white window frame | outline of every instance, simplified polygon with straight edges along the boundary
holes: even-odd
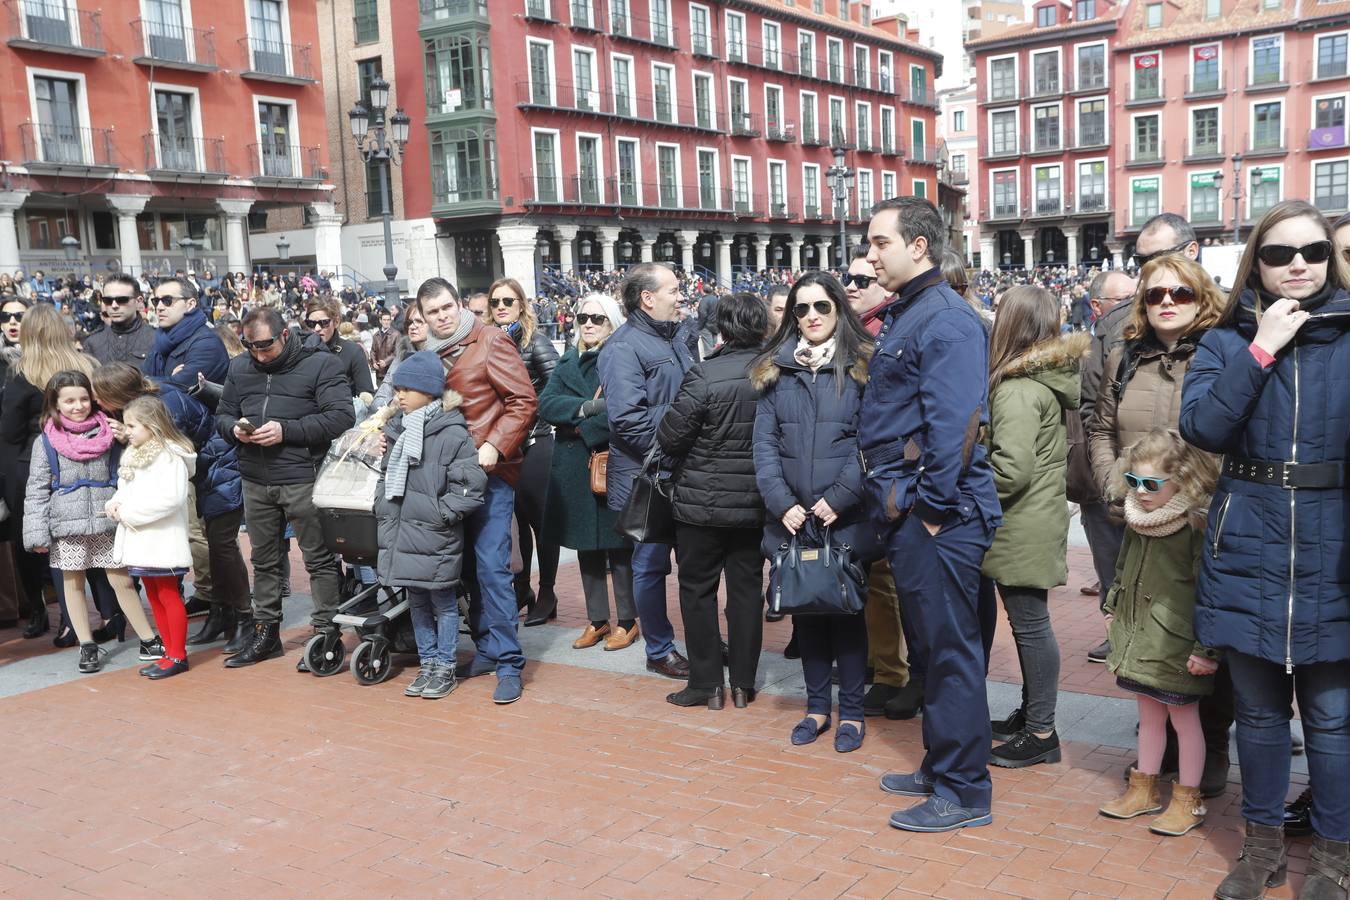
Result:
[[[723,49],[724,59],[730,61],[734,59],[731,51],[732,43],[732,30],[729,24],[733,18],[739,19],[741,23],[741,52],[738,58],[741,63],[749,63],[748,42],[748,26],[747,17],[742,13],[726,10],[724,16]]]
[[[894,59],[894,54],[890,51],[878,49],[878,62],[877,66],[878,88],[883,90],[887,90],[886,86],[880,81],[883,69],[891,80],[889,91],[894,92],[896,85],[896,75]]]
[[[804,140],[808,138],[818,140],[820,131],[820,115],[817,93],[813,91],[799,90],[799,138]],[[813,114],[811,118],[814,127],[812,134],[808,135],[804,127],[805,117],[804,111],[808,104],[807,100],[808,96]]]
[[[846,73],[846,68],[850,63],[845,53],[845,45],[842,39],[826,35],[826,53],[823,61],[825,66],[825,80],[837,84],[847,84],[847,79],[843,77]],[[836,81],[831,77],[830,66],[830,48],[833,44],[838,46],[841,69],[841,79]]]
[[[895,106],[878,106],[878,127],[877,131],[878,145],[885,149],[885,130],[884,125],[889,115],[891,129],[891,149],[898,149],[899,143],[896,127],[897,118]]]
[[[1009,171],[1015,173],[1014,188],[1016,207],[1016,213],[1012,218],[1020,218],[1024,212],[1021,207],[1022,198],[1020,179],[1021,171],[1019,166],[1002,166],[988,170],[988,212],[991,220],[996,219],[995,206],[996,195],[993,189],[996,176]]]
[[[761,61],[765,68],[782,71],[784,50],[782,37],[783,33],[783,26],[775,21],[765,19],[761,21]],[[768,38],[770,30],[775,31],[777,36],[776,45],[777,60],[775,65],[769,65],[765,55],[769,49],[769,42]]]
[[[697,99],[698,95],[697,86],[699,78],[707,78],[709,86],[708,90],[710,121],[713,128],[717,128],[716,77],[712,72],[695,69],[691,71],[691,106],[694,118],[693,123],[697,125]]]
[[[571,24],[590,29],[595,27],[596,18],[593,0],[573,0],[568,5]],[[577,22],[575,15],[575,3],[581,3],[585,5],[586,9],[587,17],[584,23]]]
[[[1036,174],[1039,169],[1058,169],[1060,176],[1060,190],[1058,214],[1062,215],[1064,211],[1066,180],[1064,176],[1064,165],[1060,162],[1036,164],[1031,167],[1030,200],[1032,206],[1031,213],[1035,215],[1047,215],[1040,212],[1037,205],[1036,188]]]
[[[615,161],[615,194],[614,201],[617,205],[621,200],[621,188],[618,180],[620,176],[619,157],[619,145],[626,142],[634,145],[633,157],[635,166],[634,179],[634,187],[636,195],[636,202],[638,206],[644,205],[642,186],[643,182],[642,173],[642,140],[633,136],[617,135],[614,139]]]
[[[1081,186],[1081,166],[1098,163],[1102,163],[1104,167],[1103,185],[1104,189],[1104,205],[1102,210],[1096,211],[1104,213],[1111,210],[1112,168],[1107,156],[1096,156],[1088,158],[1074,160],[1074,196],[1079,198],[1080,204],[1082,195]]]
[[[862,186],[865,179],[868,188],[869,206],[874,208],[877,203],[876,186],[872,168],[858,168],[853,193],[855,214],[861,219],[863,212]]]
[[[857,124],[860,117],[858,113],[863,112],[867,125],[867,138],[869,146],[879,146],[879,141],[874,144],[873,139],[875,135],[872,118],[872,103],[865,101],[854,101],[853,122],[857,146],[861,147],[861,143],[863,136],[859,131]]]
[[[1225,134],[1224,128],[1223,105],[1221,101],[1217,103],[1203,103],[1187,107],[1188,123],[1187,121],[1189,146],[1193,149],[1196,143],[1196,138],[1194,126],[1196,112],[1212,109],[1218,110],[1217,126],[1220,138],[1219,151],[1222,154],[1225,150],[1222,139]]]
[[[720,179],[721,175],[720,164],[720,152],[719,148],[709,146],[698,145],[694,146],[695,154],[695,171],[696,189],[698,193],[699,203],[698,208],[703,210],[701,191],[702,187],[699,166],[699,158],[702,153],[710,152],[714,155],[713,184],[714,210],[720,210],[720,200],[721,196]]]
[[[592,110],[600,111],[599,99],[601,95],[599,80],[598,53],[594,48],[585,45],[571,44],[572,84],[572,100],[575,104],[577,83],[576,56],[579,53],[590,58],[591,87],[588,93],[588,101]]]
[[[41,77],[75,81],[79,83],[77,102],[77,111],[80,118],[80,127],[85,134],[89,133],[92,127],[88,104],[88,95],[86,78],[83,72],[59,70],[42,67],[26,67],[26,76],[30,110],[30,122],[36,127],[40,122],[35,87],[35,77]],[[82,134],[82,148],[86,153],[92,153],[92,147],[83,145],[85,139]],[[255,102],[254,107],[255,124],[257,119],[257,108]],[[260,137],[256,140],[261,143]]]
[[[992,148],[994,132],[992,119],[997,115],[1012,114],[1014,119],[1014,134],[1017,142],[1016,147],[1018,156],[1026,152],[1024,135],[1021,128],[1020,114],[1022,106],[987,110],[987,132],[989,136],[988,150],[992,153]]]
[[[735,211],[736,195],[736,167],[739,161],[746,165],[746,203],[749,210],[753,212],[753,197],[754,193],[753,184],[753,157],[733,154],[729,158],[730,195],[732,204],[731,209]]]
[[[293,172],[303,172],[302,161],[299,157],[299,149],[303,144],[300,135],[300,125],[297,99],[255,94],[251,96],[255,143],[257,150],[257,172],[263,172],[263,144],[261,136],[261,120],[258,109],[259,103],[267,103],[288,106],[290,111],[288,115],[289,140],[288,145],[292,155],[291,163]]]
[[[1021,84],[1020,55],[1015,53],[987,57],[985,61],[986,65],[985,79],[986,89],[986,99],[995,102],[1007,102],[1021,99]],[[992,69],[994,64],[1009,59],[1013,60],[1014,78],[1014,90],[1011,98],[1001,98],[995,100],[992,93]]]
[[[1162,212],[1164,208],[1161,195],[1165,176],[1162,170],[1149,174],[1130,175],[1127,181],[1128,187],[1128,205],[1127,216],[1131,227],[1139,227],[1145,223],[1134,221],[1134,206],[1133,202],[1134,190],[1134,185],[1138,180],[1157,179],[1159,186],[1159,192],[1158,213]]]
[[[1102,47],[1104,60],[1103,71],[1105,81],[1100,90],[1106,91],[1110,89],[1111,83],[1111,58],[1108,42],[1104,40],[1077,43],[1072,46],[1073,54],[1073,69],[1074,81],[1072,87],[1075,91],[1080,89],[1081,74],[1079,70],[1079,64],[1080,48],[1098,46]]]
[[[158,91],[187,94],[192,96],[191,120],[194,158],[198,172],[208,172],[204,157],[205,141],[202,129],[200,92],[198,87],[157,81],[153,81],[148,84],[149,108],[152,140],[154,147],[154,158],[158,167],[163,167],[159,137],[156,95]]]
[[[913,144],[914,124],[918,123],[922,128],[923,139],[922,143],[926,146],[918,150],[924,153],[928,145],[927,136],[927,128],[926,119],[912,115],[909,120],[909,127],[907,131],[907,137]],[[912,154],[915,148],[911,148]],[[912,157],[916,159],[921,157]]]
[[[295,75],[294,62],[292,54],[293,45],[290,21],[290,0],[277,0],[281,5],[282,40],[286,47],[285,57],[287,75]],[[244,8],[248,54],[246,62],[247,68],[251,69],[253,65],[253,45],[252,18],[246,1]],[[72,10],[75,6],[75,0],[65,0]],[[190,5],[185,2],[184,6]]]
[[[662,148],[670,147],[675,149],[675,163],[676,189],[675,208],[684,208],[683,187],[683,175],[681,153],[681,147],[680,143],[654,141],[655,187],[657,194],[656,203],[660,206],[660,152]]]
[[[1203,166],[1193,170],[1183,170],[1186,178],[1187,194],[1184,216],[1190,222],[1193,212],[1193,198],[1194,186],[1191,180],[1191,175],[1218,171],[1222,174],[1221,170],[1207,166]],[[1224,201],[1227,197],[1228,192],[1223,189],[1222,182],[1218,190],[1218,221],[1223,224],[1224,218]],[[1204,222],[1199,224],[1213,227],[1214,223],[1210,222]],[[1215,163],[1213,167],[1217,167],[1221,164]]]
[[[1109,96],[1102,95],[1074,99],[1074,116],[1075,134],[1080,140],[1082,135],[1081,122],[1081,106],[1087,103],[1103,101],[1104,137],[1105,142],[1108,146],[1111,141],[1112,109],[1113,105]]]
[[[957,134],[966,132],[966,125],[968,110],[963,107],[952,110],[952,131]]]
[[[669,74],[671,117],[670,123],[662,124],[679,124],[678,85],[678,70],[673,64],[654,60],[649,65],[649,75],[651,87],[653,121],[661,122],[656,116],[656,74],[658,69],[668,70]]]
[[[557,193],[557,202],[561,203],[566,202],[564,180],[565,167],[562,155],[561,130],[554,128],[531,126],[530,131],[531,179],[533,183],[535,197],[538,198],[538,174],[536,136],[540,134],[549,134],[553,136],[554,150],[557,155],[556,166],[556,177],[558,182]]]
[[[676,43],[675,36],[676,25],[673,7],[671,0],[648,0],[647,7],[649,34],[655,44],[655,34],[654,30],[657,18],[653,11],[658,4],[663,5],[665,9],[664,19],[668,24],[672,45],[658,44],[656,46],[669,47],[674,47]]]
[[[734,85],[739,85],[743,88],[745,101],[743,105],[744,113],[750,120],[746,127],[753,128],[753,102],[748,79],[731,76],[726,78],[728,95],[727,103],[728,117],[728,132],[734,134],[734,123],[731,118],[734,114],[735,106],[732,100]]]
[[[180,0],[180,13],[183,24],[187,62],[196,62],[195,33],[193,29],[192,9],[190,0]],[[150,45],[149,18],[145,5],[145,0],[139,0],[141,18],[142,46],[148,54]],[[77,15],[69,18],[78,47],[79,24]],[[64,0],[69,10],[75,10],[76,0]],[[26,30],[26,17],[24,17],[24,27]],[[288,16],[284,16],[283,21],[288,20]]]
[[[1272,33],[1249,36],[1247,43],[1247,83],[1251,84],[1251,78],[1254,67],[1254,40],[1272,37],[1278,38],[1280,53],[1280,73],[1286,73],[1289,61],[1283,32]]]
[[[1030,51],[1029,58],[1029,71],[1032,82],[1030,90],[1035,92],[1035,65],[1036,57],[1043,54],[1052,54],[1056,57],[1055,66],[1057,76],[1058,86],[1057,90],[1042,96],[1051,96],[1066,93],[1066,85],[1064,85],[1064,69],[1062,63],[1062,48],[1058,47],[1051,48],[1040,48]]]
[[[764,120],[764,127],[766,136],[770,125],[769,118],[769,109],[768,98],[771,91],[776,91],[778,95],[779,120],[778,124],[780,133],[786,134],[788,113],[785,103],[785,92],[782,85],[766,82],[762,89],[762,104]]]
[[[854,42],[852,50],[851,68],[856,78],[857,72],[858,52],[862,50],[863,60],[863,73],[864,77],[860,83],[855,81],[855,86],[865,88],[871,88],[873,72],[872,65],[872,47]]]
[[[810,29],[797,28],[797,41],[794,47],[793,51],[797,58],[799,73],[809,77],[815,77],[816,69],[819,59],[817,48],[816,33]],[[802,61],[800,51],[803,36],[809,36],[812,49],[809,71],[802,68]]]
[[[815,163],[802,163],[802,216],[806,218],[806,212],[811,200],[813,200],[819,218],[827,212],[823,209],[822,200],[823,187],[820,164]],[[808,196],[806,174],[807,170],[815,170],[815,197]]]
[[[552,40],[533,36],[526,36],[526,66],[529,95],[532,100],[534,95],[533,70],[529,63],[530,59],[530,49],[532,45],[541,45],[547,48],[550,69],[555,75],[548,80],[550,107],[557,107],[557,63],[554,43]]]
[[[766,158],[766,205],[770,208],[766,211],[771,218],[773,217],[773,167],[778,166],[781,172],[781,181],[783,189],[783,205],[785,213],[789,211],[788,206],[790,191],[786,160],[779,158]]]
[[[927,179],[921,178],[913,178],[911,186],[911,195],[917,197],[924,199],[929,199],[928,194],[928,184]]]
[[[1243,170],[1248,183],[1244,184],[1243,211],[1244,219],[1249,221],[1252,217],[1252,192],[1250,188],[1250,169],[1260,169],[1277,168],[1280,172],[1280,189],[1278,202],[1282,202],[1285,198],[1284,190],[1286,170],[1283,160],[1271,163],[1259,161],[1259,165],[1255,163]],[[1331,159],[1318,159],[1309,161],[1309,192],[1307,196],[1310,202],[1314,202],[1315,174],[1315,165],[1324,162],[1336,162],[1337,158]],[[1350,161],[1350,157],[1340,157],[1341,160]]]
[[[839,102],[841,113],[840,117],[842,128],[841,138],[846,144],[850,131],[846,98],[838,95],[829,95],[827,100],[826,119],[828,143],[833,144],[834,134],[833,130],[834,118],[832,114],[832,110],[835,100]]]
[[[1267,97],[1258,97],[1248,103],[1248,133],[1254,140],[1255,132],[1255,107],[1259,105],[1278,104],[1280,108],[1280,124],[1281,140],[1284,141],[1289,128],[1289,121],[1287,115],[1286,100],[1285,96],[1271,96]],[[1245,147],[1241,149],[1244,154],[1249,150]]]
[[[1136,60],[1141,57],[1150,56],[1157,56],[1158,64],[1159,101],[1165,99],[1165,89],[1163,80],[1164,56],[1164,51],[1160,46],[1152,49],[1131,54],[1129,58],[1129,97],[1131,101],[1138,99],[1135,94],[1136,85],[1135,80],[1135,73],[1139,71],[1136,65]],[[1145,98],[1151,100],[1155,98]]]
[[[553,14],[552,5],[553,0],[540,0],[544,5],[546,17],[550,19],[554,18]],[[532,0],[524,0],[523,4],[526,14],[528,14],[530,1]]]
[[[690,40],[691,53],[693,49],[693,39],[694,35],[693,24],[694,10],[702,10],[705,14],[708,25],[707,44],[707,49],[710,54],[716,54],[716,41],[714,27],[714,19],[711,8],[707,5],[702,3],[688,3],[689,18]]]
[[[1350,138],[1350,91],[1343,90],[1326,93],[1314,94],[1309,99],[1309,130],[1316,129],[1316,108],[1318,101],[1342,99],[1345,103],[1347,137]],[[1257,166],[1263,168],[1265,166]]]
[[[73,46],[78,47],[82,46],[77,0],[46,0],[46,5],[50,6],[59,5],[65,7],[66,21],[70,24]],[[22,9],[18,8],[17,16],[19,20],[20,34],[24,39],[31,39],[27,28],[27,16],[23,14]],[[141,18],[145,18],[143,9]]]
[[[1319,165],[1333,164],[1338,162],[1345,163],[1350,171],[1350,156],[1341,156],[1328,158],[1311,160],[1308,167],[1307,198],[1309,203],[1316,204],[1315,194],[1316,170]],[[1281,196],[1284,196],[1282,180],[1281,185]],[[1283,169],[1281,175],[1282,179],[1284,175]]]
[[[1062,151],[1066,150],[1064,128],[1064,105],[1063,100],[1045,103],[1036,103],[1030,107],[1030,136],[1033,146],[1029,152],[1033,152],[1057,150]],[[1057,148],[1044,148],[1036,146],[1036,124],[1035,113],[1037,109],[1055,107],[1058,113]]]
[[[1350,31],[1344,30],[1319,32],[1314,35],[1311,51],[1314,78],[1338,78],[1347,76],[1321,76],[1317,68],[1320,47],[1319,46],[1320,41],[1326,38],[1347,37],[1347,74],[1350,75]]]
[[[889,199],[896,195],[898,183],[897,173],[893,171],[883,171],[881,174],[881,188],[882,200]],[[888,180],[890,186],[887,188]]]
[[[1156,110],[1130,114],[1130,129],[1127,136],[1128,142],[1126,157],[1127,162],[1134,162],[1133,154],[1136,144],[1134,139],[1136,135],[1136,123],[1138,119],[1151,117],[1158,119],[1159,126],[1158,133],[1159,155],[1164,157],[1163,148],[1166,139],[1163,130],[1163,117],[1160,111]],[[1162,158],[1158,163],[1162,165]]]
[[[596,143],[597,157],[597,183],[599,200],[602,204],[606,202],[605,191],[606,180],[605,175],[604,142],[604,134],[588,132],[576,132],[574,138],[575,168],[579,189],[581,172],[580,165],[580,141],[584,138],[594,139]],[[578,202],[580,202],[580,194],[578,190]]]
[[[614,109],[617,115],[619,94],[617,92],[616,64],[621,60],[627,63],[629,72],[628,87],[629,91],[628,98],[629,102],[630,118],[638,118],[637,103],[637,90],[635,61],[633,56],[626,54],[610,53],[610,67],[609,92]]]
[[[1222,38],[1194,43],[1188,46],[1188,63],[1189,87],[1193,89],[1195,78],[1195,51],[1201,47],[1214,46],[1217,50],[1216,58],[1219,75],[1219,83],[1221,88],[1225,85],[1224,72],[1224,61],[1225,47]]]

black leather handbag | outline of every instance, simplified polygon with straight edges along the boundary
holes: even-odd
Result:
[[[654,443],[633,482],[629,497],[616,522],[615,529],[619,535],[639,543],[652,543],[673,544],[675,540],[675,529],[672,509],[670,480],[660,478],[659,447]]]
[[[787,615],[807,615],[854,614],[863,610],[867,591],[865,572],[852,558],[852,549],[848,544],[831,542],[830,528],[826,527],[819,547],[802,545],[803,532],[794,535],[789,543],[781,545],[772,562],[769,579],[771,608],[776,613]]]

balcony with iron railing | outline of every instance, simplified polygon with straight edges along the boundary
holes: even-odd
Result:
[[[1315,56],[1309,62],[1309,81],[1316,82],[1335,80],[1350,77],[1350,63],[1344,55],[1338,58],[1334,56],[1324,60]]]
[[[1068,72],[1063,73],[1056,71],[1049,77],[1041,77],[1034,75],[1028,79],[1024,87],[1024,99],[1033,100],[1051,99],[1063,95],[1066,85],[1070,83]]]
[[[803,125],[800,136],[800,142],[803,147],[822,147],[827,146],[828,142],[823,129],[816,125],[807,128],[808,123]]]
[[[965,169],[952,169],[948,174],[948,179],[951,184],[958,186],[969,184],[970,179],[969,172]]]
[[[25,122],[19,125],[22,148],[23,164],[30,169],[100,169],[113,170],[120,168],[113,144],[113,130],[109,128],[72,127]]]
[[[765,119],[764,137],[767,141],[783,143],[794,143],[796,139],[796,123],[781,117]]]
[[[218,68],[214,43],[214,29],[197,29],[140,19],[134,19],[130,24],[139,44],[137,53],[132,61],[138,65],[192,71],[213,71]]]
[[[490,176],[466,176],[453,177],[442,168],[433,167],[431,180],[432,194],[432,213],[439,215],[469,215],[501,209],[497,185]]]
[[[613,95],[588,85],[578,85],[562,82],[535,82],[523,80],[516,83],[516,98],[518,107],[551,109],[581,114],[643,121],[648,123],[720,133],[726,130],[724,116],[703,105],[695,103],[673,103],[666,94],[653,95],[628,93]]]
[[[1062,135],[1060,127],[1048,128],[1041,130],[1034,129],[1025,150],[1026,155],[1031,156],[1053,155],[1063,153],[1069,146],[1066,139],[1067,135]]]
[[[1186,76],[1184,100],[1189,100],[1221,97],[1227,95],[1226,82],[1226,71],[1220,71],[1213,75],[1196,78],[1192,73]]]
[[[1021,212],[1016,199],[1008,202],[996,202],[981,209],[981,219],[985,221],[998,222],[1020,221],[1021,217]]]
[[[1020,102],[1022,98],[1015,83],[999,85],[986,84],[979,100],[981,105],[990,105]]]
[[[981,157],[987,159],[1013,158],[1021,155],[1021,140],[1015,135],[1006,135],[1001,138],[995,137],[988,137],[983,141]]]
[[[819,221],[823,216],[823,212],[821,206],[817,203],[807,201],[803,203],[802,212],[804,221]]]
[[[12,48],[44,51],[84,57],[101,57],[105,52],[100,12],[79,9],[64,0],[5,0],[7,31],[6,44]]]
[[[1289,87],[1288,74],[1288,63],[1282,61],[1278,67],[1265,66],[1248,69],[1245,85],[1245,93],[1254,93],[1285,90]]]
[[[753,138],[761,136],[763,132],[763,122],[759,114],[733,108],[730,112],[730,132],[733,137]]]
[[[893,136],[882,134],[880,141],[880,146],[878,150],[883,156],[892,157],[902,156],[904,152],[904,147],[902,142],[895,140]]]
[[[1066,148],[1078,151],[1103,149],[1109,146],[1105,124],[1100,127],[1090,127],[1086,129],[1075,129],[1071,127],[1066,129],[1065,142]]]
[[[856,148],[859,153],[880,153],[880,138],[872,135],[870,130],[855,129],[855,134],[857,135]]]
[[[1081,71],[1073,81],[1069,93],[1080,94],[1103,92],[1107,91],[1109,82],[1104,72],[1099,76],[1091,74],[1084,75]]]
[[[1216,162],[1224,160],[1225,156],[1224,139],[1220,136],[1209,140],[1197,140],[1193,138],[1187,138],[1184,144],[1183,163]]]
[[[926,143],[909,143],[906,148],[905,159],[907,163],[925,165],[938,165],[939,149],[937,145]]]
[[[525,9],[525,16],[527,20],[549,23],[557,23],[558,19],[553,12],[551,0],[526,0]],[[554,0],[554,2],[565,2],[565,0]]]
[[[768,218],[772,220],[786,220],[791,218],[790,211],[793,205],[792,198],[785,193],[775,194],[771,191],[768,203]]]
[[[1097,194],[1080,194],[1076,208],[1072,209],[1070,213],[1078,215],[1100,214],[1108,211],[1105,194]]]
[[[936,92],[931,86],[924,85],[920,86],[904,83],[900,92],[902,102],[934,109],[938,108],[938,100]]]
[[[1129,98],[1124,105],[1128,108],[1137,108],[1163,104],[1166,100],[1166,79],[1159,78],[1155,80],[1132,84]]]
[[[570,24],[572,28],[584,31],[600,31],[599,25],[598,14],[595,8],[595,0],[573,0],[570,4]]]
[[[466,22],[488,23],[488,0],[419,0],[420,27],[432,27],[454,25]]]
[[[1062,193],[1051,193],[1046,195],[1036,197],[1033,204],[1028,197],[1024,204],[1028,210],[1028,218],[1056,218],[1064,216],[1067,212]]]
[[[1281,156],[1286,155],[1289,149],[1288,130],[1279,128],[1258,128],[1255,132],[1247,136],[1245,142],[1244,156],[1251,158]]]
[[[715,32],[710,29],[691,29],[691,51],[695,57],[717,58],[718,52],[718,40]]]
[[[256,37],[243,37],[238,40],[244,67],[239,76],[247,79],[287,84],[304,85],[316,82],[311,62],[311,45],[299,45]]]
[[[305,146],[272,142],[262,144],[256,143],[248,145],[248,155],[251,162],[251,176],[254,181],[275,183],[314,182],[322,181],[327,175],[320,164],[320,148],[316,146]]]
[[[525,172],[522,177],[522,203],[527,206],[563,205],[568,206],[605,206],[616,205],[617,197],[611,192],[607,192],[605,180],[595,175],[538,175]]]
[[[1165,163],[1165,142],[1161,139],[1153,142],[1146,142],[1132,141],[1129,146],[1129,154],[1124,166],[1129,167],[1155,166]]]
[[[175,180],[182,180],[189,175],[200,178],[229,177],[222,138],[204,138],[172,136],[153,132],[143,135],[144,157],[144,172],[153,179],[171,178]]]
[[[678,29],[672,22],[653,20],[624,13],[611,11],[608,32],[614,38],[666,49],[678,49]]]
[[[831,147],[840,149],[849,150],[854,149],[856,145],[847,130],[842,127],[837,126],[830,129],[829,142]]]

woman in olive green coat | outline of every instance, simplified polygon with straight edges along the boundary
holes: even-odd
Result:
[[[1059,761],[1061,754],[1054,723],[1059,671],[1059,651],[1048,613],[1048,589],[1065,583],[1068,522],[1066,490],[1067,444],[1064,415],[1079,406],[1079,362],[1087,347],[1087,335],[1060,336],[1060,305],[1047,290],[1021,285],[1004,294],[991,336],[989,457],[1004,517],[983,565],[983,574],[995,581],[1012,629],[1023,677],[1023,705],[1005,719],[991,722],[994,737],[1005,742],[992,750],[991,764],[1012,768]]]
[[[556,427],[543,527],[544,539],[576,550],[590,624],[572,646],[580,650],[604,641],[606,651],[629,647],[639,636],[632,590],[631,547],[615,530],[616,513],[607,508],[604,496],[591,491],[590,464],[592,454],[608,450],[609,436],[605,399],[599,393],[600,382],[596,364],[603,345],[623,321],[614,299],[599,294],[586,296],[579,305],[576,320],[581,334],[577,345],[566,351],[539,397],[539,418]],[[617,625],[609,623],[609,593],[606,578],[607,568],[613,579]]]

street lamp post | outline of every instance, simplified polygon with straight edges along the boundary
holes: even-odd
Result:
[[[836,147],[833,152],[835,164],[827,170],[838,220],[840,259],[840,268],[847,268],[847,237],[846,228],[848,191],[853,177],[853,171],[845,165],[845,150],[841,147]]]
[[[1240,153],[1234,153],[1231,159],[1233,164],[1234,174],[1234,185],[1232,193],[1234,206],[1233,223],[1233,241],[1235,245],[1240,244],[1240,208],[1241,186],[1241,167],[1243,159]]]
[[[383,227],[386,262],[383,271],[386,277],[385,294],[385,308],[392,310],[398,307],[399,293],[395,278],[398,270],[393,260],[390,190],[391,166],[399,162],[409,138],[411,120],[400,106],[386,121],[386,112],[389,99],[389,84],[379,76],[369,85],[369,98],[371,107],[368,111],[359,101],[348,113],[352,134],[358,149],[367,164],[379,160]]]

